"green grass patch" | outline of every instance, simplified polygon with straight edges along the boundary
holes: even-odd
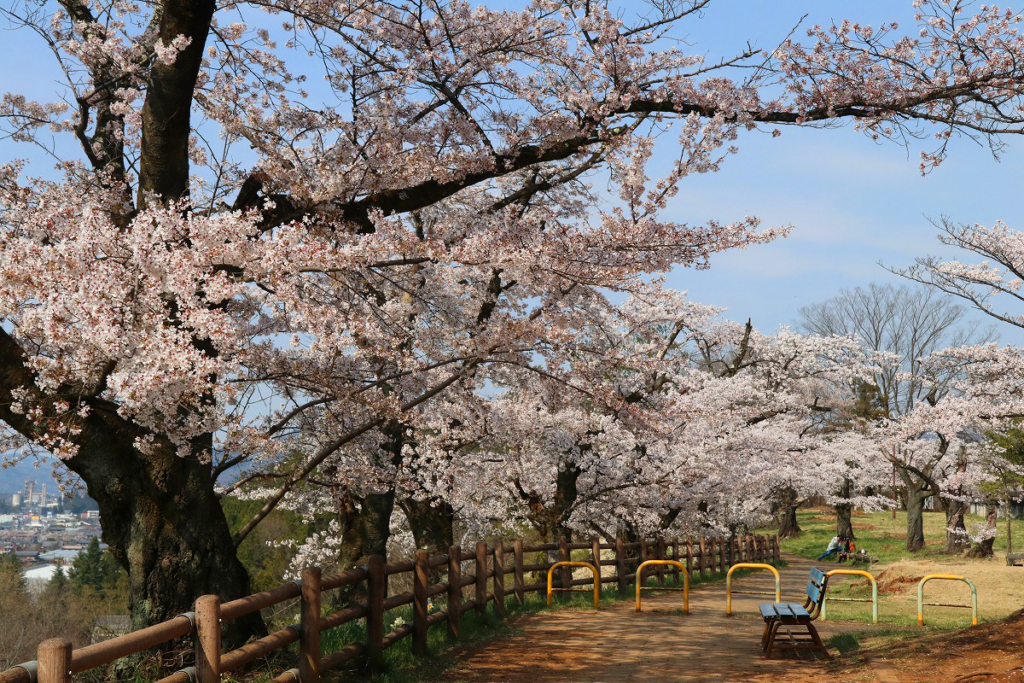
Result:
[[[923,515],[925,539],[925,549],[912,554],[905,549],[906,529],[906,512],[898,511],[894,520],[890,511],[853,516],[852,520],[857,550],[864,549],[881,563],[889,563],[904,559],[918,559],[944,555],[946,541],[945,514],[940,512],[927,512]],[[795,538],[780,540],[781,550],[810,559],[816,559],[824,551],[832,537],[836,535],[836,516],[830,509],[798,510],[797,517],[802,533]],[[1006,520],[1000,519],[997,523],[997,533],[994,544],[995,555],[1006,554],[1005,528]],[[1019,539],[1024,538],[1024,520],[1011,520],[1013,537]],[[966,522],[969,530],[984,521],[980,516],[968,515]],[[834,563],[835,555],[821,562]],[[858,564],[852,568],[862,568],[866,565]],[[772,533],[769,529],[763,532]]]

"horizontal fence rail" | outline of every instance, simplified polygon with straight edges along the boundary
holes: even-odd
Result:
[[[672,561],[650,569],[660,587],[670,573],[678,584],[680,576],[723,574],[735,564],[746,562],[779,563],[778,537],[746,536],[730,538],[665,539],[601,542],[593,537],[589,542],[525,544],[522,539],[490,545],[480,541],[470,553],[452,545],[447,554],[430,556],[425,550],[417,551],[413,560],[388,564],[382,556],[370,556],[365,566],[332,575],[322,575],[320,568],[304,568],[300,579],[263,592],[224,602],[213,594],[199,597],[192,612],[106,641],[74,649],[68,640],[52,639],[39,644],[36,659],[0,672],[0,683],[71,683],[73,675],[95,669],[186,637],[192,638],[194,664],[162,678],[156,683],[212,683],[258,659],[298,642],[298,666],[279,673],[272,683],[320,683],[321,674],[357,662],[371,669],[382,669],[384,651],[407,638],[414,655],[427,656],[427,631],[432,625],[445,624],[450,638],[459,639],[461,616],[468,610],[485,617],[490,602],[497,617],[504,616],[509,596],[522,605],[528,592],[547,593],[547,574],[555,566],[559,589],[588,584],[614,583],[624,593],[637,578],[637,568],[646,561]],[[298,599],[300,621],[225,653],[221,646],[222,623]],[[366,641],[349,643],[334,652],[322,653],[321,633],[357,620],[365,620]],[[361,597],[336,611],[322,614],[324,592],[357,586]],[[412,622],[385,633],[385,612],[412,604]],[[413,590],[388,595],[388,577],[410,574]],[[593,575],[585,579],[573,579],[571,567],[561,563],[585,561]],[[443,595],[447,602],[445,607],[431,613],[431,599]],[[445,573],[445,580],[431,584],[431,574]],[[603,569],[612,567],[616,573],[603,575]],[[471,586],[472,598],[462,595]]]

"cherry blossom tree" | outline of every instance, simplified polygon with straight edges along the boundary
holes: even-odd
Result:
[[[660,212],[688,174],[716,171],[742,130],[851,121],[872,137],[936,134],[939,147],[925,152],[925,167],[941,161],[952,134],[978,135],[998,146],[999,135],[1024,133],[1020,102],[1024,48],[1014,13],[968,2],[920,2],[920,32],[909,37],[852,23],[811,30],[806,46],[787,39],[776,51],[744,50],[717,65],[680,50],[671,39],[698,19],[708,0],[650,3],[634,20],[626,3],[535,0],[519,10],[494,10],[461,2],[237,2],[219,7],[210,0],[149,4],[59,0],[12,4],[2,12],[13,25],[36,33],[66,83],[53,102],[35,102],[13,92],[0,99],[0,123],[11,140],[58,157],[55,171],[18,161],[0,167],[0,418],[13,438],[54,454],[100,504],[106,541],[129,573],[131,609],[136,626],[172,617],[205,592],[236,598],[249,588],[233,547],[279,504],[322,473],[353,479],[352,456],[332,465],[342,451],[361,452],[377,470],[404,448],[404,425],[446,392],[471,391],[483,366],[523,361],[533,348],[554,344],[610,291],[630,291],[644,275],[678,265],[704,267],[713,253],[777,237],[752,218],[695,226],[664,220]],[[263,478],[266,505],[232,537],[219,504],[216,479],[242,465]],[[651,179],[647,170],[656,136],[673,125],[680,156],[664,177]],[[600,202],[586,180],[604,173],[615,201]],[[232,622],[232,640],[262,629],[257,616]]]
[[[995,320],[1018,327],[1024,327],[1024,310],[1020,287],[1024,270],[1024,234],[1001,222],[989,227],[975,224],[957,224],[947,218],[934,223],[940,229],[939,242],[968,256],[967,260],[927,257],[918,259],[914,266],[893,271],[912,280],[926,284],[961,300]],[[1017,387],[1005,383],[1005,378],[1019,376],[1016,367],[1019,350],[1006,348],[1002,349],[990,344],[960,351],[956,357],[966,364],[972,386],[964,386],[964,392],[977,397],[990,397],[999,403],[986,409],[992,415],[1012,415],[1016,408],[1004,406],[1006,401],[1017,394]],[[995,444],[991,443],[982,455],[982,467],[991,483],[1015,477],[1014,464],[991,454]],[[990,425],[986,436],[991,440],[1012,435],[1016,425],[1004,422],[995,426]],[[998,372],[979,372],[979,368],[994,367]],[[982,538],[977,547],[984,548],[986,539]],[[991,521],[994,534],[994,516]],[[985,549],[976,551],[985,555]]]
[[[965,322],[965,307],[934,289],[872,284],[866,287],[843,291],[826,301],[800,309],[801,328],[819,334],[854,335],[874,352],[875,366],[867,385],[860,388],[861,418],[853,423],[897,421],[923,404],[934,404],[952,392],[959,367],[947,365],[923,365],[920,360],[946,348],[985,342],[995,336],[993,331]],[[899,475],[906,493],[907,517],[907,549],[913,551],[923,547],[923,507],[927,499],[940,500],[939,480],[943,478],[940,463],[946,457],[945,449],[890,449],[884,454]],[[946,506],[951,540],[965,538],[960,532],[966,504],[958,497],[941,497]],[[852,531],[848,505],[840,504],[837,508],[839,532]],[[925,452],[934,456],[927,464],[921,463]]]

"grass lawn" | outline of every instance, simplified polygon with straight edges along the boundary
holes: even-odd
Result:
[[[852,521],[857,549],[865,549],[883,565],[903,559],[916,559],[940,556],[945,557],[945,515],[940,512],[928,512],[924,514],[925,549],[916,553],[910,553],[905,550],[906,527],[906,513],[898,511],[894,520],[890,511],[865,514],[855,514]],[[832,537],[836,534],[836,515],[829,509],[798,510],[798,521],[803,532],[797,538],[781,540],[781,550],[814,560],[824,551]],[[1006,554],[1005,520],[999,518],[994,546],[996,557]],[[1012,534],[1015,540],[1014,545],[1018,551],[1024,550],[1024,520],[1013,520]],[[967,528],[971,530],[985,521],[980,517],[971,515],[967,519]]]

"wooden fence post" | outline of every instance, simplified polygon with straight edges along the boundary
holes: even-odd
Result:
[[[719,542],[718,546],[719,550],[719,556],[718,560],[719,564],[719,572],[723,574],[727,573],[726,554],[726,546],[727,542],[724,537],[719,537]]]
[[[623,592],[627,591],[626,564],[624,542],[622,538],[615,538],[616,552],[616,566],[618,591]]]
[[[717,568],[716,555],[716,539],[713,537],[709,537],[707,546],[708,554],[707,562],[709,569],[709,573],[713,574],[716,573]]]
[[[673,538],[672,545],[672,559],[676,562],[680,562],[679,547],[679,543],[677,538]],[[674,565],[673,568],[673,575],[674,583],[678,584],[680,580],[680,571],[679,567]]]
[[[563,562],[571,561],[571,553],[568,547],[568,538],[563,536],[559,540],[558,561]],[[560,588],[571,588],[572,576],[572,571],[570,567],[564,566],[559,569],[560,583]]]
[[[301,575],[299,674],[301,683],[320,683],[319,662],[321,654],[320,635],[321,603],[321,568],[307,567],[302,570]]]
[[[461,564],[461,549],[459,545],[452,545],[449,550],[447,605],[447,620],[449,637],[459,640],[459,626],[461,611],[462,583]]]
[[[685,542],[685,552],[686,558],[685,560],[687,572],[692,578],[692,572],[693,568],[692,563],[692,539],[687,538]]]
[[[659,536],[657,540],[657,559],[662,560],[666,559],[666,545],[664,539]],[[665,571],[663,565],[658,565],[657,581],[659,586],[664,586],[665,582]]]
[[[37,683],[72,683],[71,668],[72,644],[68,639],[47,639],[39,644],[37,651]]]
[[[776,534],[772,539],[773,552],[773,556],[774,564],[778,565],[780,561],[780,553],[779,538]]]
[[[386,559],[381,555],[372,555],[367,558],[367,589],[368,593],[367,602],[367,661],[371,669],[380,670],[383,665],[384,607],[387,589],[385,569]]]
[[[593,565],[597,571],[596,580],[596,584],[600,591],[601,581],[601,558],[600,539],[596,537],[591,537],[591,545]]]
[[[758,535],[754,536],[756,550],[757,552],[758,562],[764,563],[767,559],[765,555],[764,548],[763,537]]]
[[[515,576],[514,581],[516,596],[520,605],[525,604],[525,590],[524,561],[523,540],[520,538],[515,540],[514,549]]]
[[[220,602],[218,595],[203,595],[196,600],[195,607],[196,617],[195,662],[197,679],[198,683],[218,683],[220,678],[221,631]]]
[[[504,540],[500,538],[496,540],[494,547],[494,581],[493,579],[495,608],[498,615],[503,617],[506,613],[504,595],[505,597],[504,582]]]
[[[737,537],[735,535],[730,538],[730,566],[739,563],[741,559]]]
[[[475,568],[475,576],[476,580],[475,589],[475,599],[476,603],[475,610],[477,615],[483,619],[486,615],[486,596],[487,592],[486,588],[487,574],[487,546],[485,542],[478,542],[476,545]]]
[[[699,562],[698,562],[700,573],[703,578],[707,578],[708,574],[707,569],[707,548],[705,536],[700,536],[698,539],[699,553]]]
[[[413,655],[424,657],[427,653],[427,625],[428,607],[427,589],[429,585],[429,576],[428,551],[424,549],[416,549],[414,557],[413,588],[413,627],[411,648]]]

